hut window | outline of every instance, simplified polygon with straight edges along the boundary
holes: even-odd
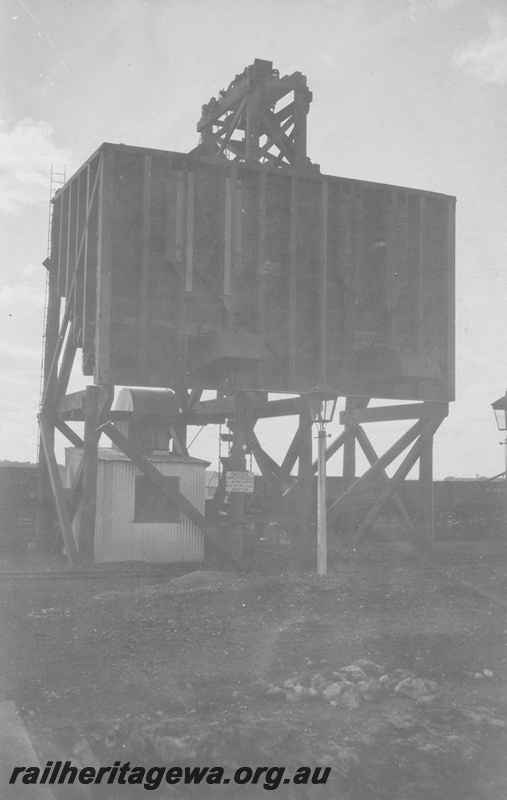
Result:
[[[180,511],[176,504],[164,497],[157,488],[145,475],[135,477],[135,490],[134,523],[172,523],[180,521]],[[179,477],[172,477],[164,476],[164,480],[168,486],[179,491]]]

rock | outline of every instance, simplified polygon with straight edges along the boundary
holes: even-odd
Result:
[[[256,694],[264,696],[268,696],[272,697],[278,695],[284,696],[285,694],[283,689],[273,684],[260,679],[254,682],[253,687],[252,687]]]
[[[503,720],[495,718],[489,718],[486,720],[488,724],[494,727],[501,728],[505,728],[507,727],[507,723]]]
[[[391,682],[392,681],[391,677],[387,674],[383,674],[379,679],[379,683],[383,686],[387,687]]]
[[[328,685],[322,692],[322,696],[328,701],[334,700],[341,694],[342,690],[342,686],[339,682],[335,682]]]
[[[368,659],[358,659],[354,661],[354,665],[361,668],[367,675],[376,676],[380,676],[384,674],[384,668],[380,665],[376,664]]]
[[[340,677],[342,677],[348,680],[354,680],[356,681],[367,680],[367,676],[363,669],[355,664],[353,664],[340,669],[339,672]]]
[[[369,681],[360,681],[357,685],[358,690],[364,700],[370,702],[377,702],[386,696],[386,688],[380,684],[379,681],[371,680]]]
[[[353,685],[347,687],[343,689],[337,701],[338,705],[350,709],[357,709],[361,704],[361,696],[358,690],[357,686]]]
[[[398,668],[393,670],[392,674],[393,678],[399,682],[407,678],[415,678],[414,673],[406,669]]]
[[[416,702],[418,706],[428,706],[432,704],[437,696],[436,694],[431,694],[433,695],[429,695],[422,697],[420,697]]]
[[[295,678],[291,678],[293,679],[288,679],[284,682],[283,687],[287,689],[294,689],[292,688],[296,685],[297,679]]]
[[[482,679],[484,677],[482,673],[477,672],[474,674],[474,678],[477,679]]]
[[[490,678],[494,676],[494,672],[488,669],[484,669],[483,671],[483,675]]]
[[[424,680],[408,677],[404,679],[395,687],[394,692],[398,694],[403,694],[413,699],[417,700],[428,695],[428,692],[425,686]]]
[[[311,680],[310,686],[318,692],[322,692],[330,683],[319,673],[318,673],[312,677]]]
[[[303,698],[311,698],[316,696],[317,694],[316,690],[301,684],[296,684],[294,687],[294,692],[299,695]]]
[[[267,690],[266,693],[268,696],[272,696],[283,695],[284,693],[282,688],[275,685],[271,685]]]

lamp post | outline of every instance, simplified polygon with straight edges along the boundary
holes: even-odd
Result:
[[[317,462],[318,468],[317,530],[317,570],[319,575],[327,575],[327,519],[326,496],[326,424],[332,421],[337,403],[337,396],[332,394],[323,387],[318,387],[309,394],[310,407],[313,420],[318,425],[318,458]]]
[[[507,432],[507,391],[505,395],[492,403],[492,407],[494,411],[498,428],[502,432]],[[505,453],[505,477],[507,481],[507,437],[505,443],[506,450]]]

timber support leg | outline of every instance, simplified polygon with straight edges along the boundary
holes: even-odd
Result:
[[[97,495],[98,458],[98,445],[100,436],[97,432],[100,410],[99,404],[100,394],[100,387],[96,385],[86,386],[84,436],[82,480],[78,540],[78,551],[81,563],[93,564],[94,558],[94,544]]]
[[[418,505],[419,519],[419,530],[418,543],[423,555],[432,557],[434,549],[434,525],[433,502],[433,440],[431,437],[421,449],[419,465]]]
[[[312,536],[313,498],[312,439],[312,419],[309,405],[305,404],[299,419],[299,447],[296,508],[298,516],[297,528],[298,556],[300,563],[314,562],[316,555],[316,539],[312,541]]]
[[[237,391],[235,395],[233,430],[233,441],[229,461],[230,471],[244,472],[246,468],[246,453],[250,431],[248,407],[248,399],[245,392]],[[229,508],[228,547],[230,554],[234,561],[241,562],[243,558],[244,542],[244,532],[245,528],[244,521],[245,495],[241,492],[232,492],[230,498]]]

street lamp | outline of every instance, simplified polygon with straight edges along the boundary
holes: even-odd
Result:
[[[326,489],[326,424],[332,421],[337,403],[337,395],[323,386],[319,386],[308,394],[312,418],[318,427],[318,492],[317,515],[317,570],[319,575],[327,575],[327,524]]]
[[[507,391],[506,394],[491,404],[494,411],[498,427],[500,431],[507,431]]]
[[[507,391],[506,394],[491,404],[494,411],[498,428],[502,432],[507,431]],[[507,481],[507,437],[505,443],[506,450],[505,455],[505,476]]]

